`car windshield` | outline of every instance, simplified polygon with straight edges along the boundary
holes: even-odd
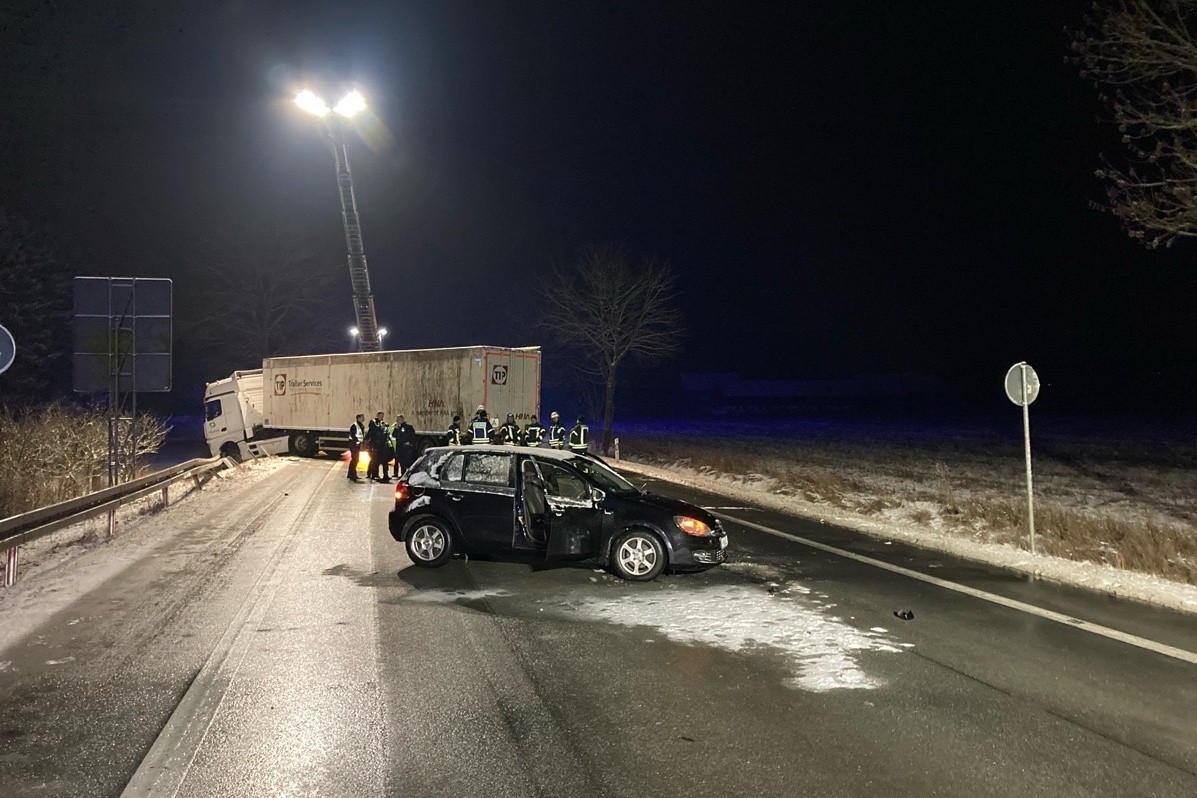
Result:
[[[580,471],[601,488],[606,491],[617,493],[638,493],[639,491],[633,484],[603,464],[593,459],[585,457],[576,457],[566,461],[574,468]]]

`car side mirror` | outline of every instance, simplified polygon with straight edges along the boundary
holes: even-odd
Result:
[[[605,498],[606,494],[603,490],[596,488],[592,488],[591,496],[592,501],[595,506],[599,506]]]

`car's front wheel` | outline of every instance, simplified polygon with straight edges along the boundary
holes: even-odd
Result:
[[[632,530],[620,536],[612,545],[611,565],[616,574],[622,578],[633,581],[650,581],[656,578],[665,567],[666,557],[663,545],[654,534],[646,530]]]
[[[443,566],[452,557],[453,549],[452,537],[445,523],[439,519],[428,517],[417,521],[406,538],[405,546],[408,555],[416,566],[432,568]]]

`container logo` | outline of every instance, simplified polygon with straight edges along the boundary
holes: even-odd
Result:
[[[286,394],[287,383],[286,374],[276,374],[274,378],[274,390],[273,392],[275,396],[282,396]]]
[[[492,373],[491,378],[492,384],[499,385],[506,385],[508,376],[508,367],[505,365],[495,365],[492,369]]]

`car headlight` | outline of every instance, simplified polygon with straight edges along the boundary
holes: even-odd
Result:
[[[674,521],[680,530],[690,535],[699,536],[707,536],[712,534],[711,527],[705,523],[697,519],[684,516],[675,516]]]

